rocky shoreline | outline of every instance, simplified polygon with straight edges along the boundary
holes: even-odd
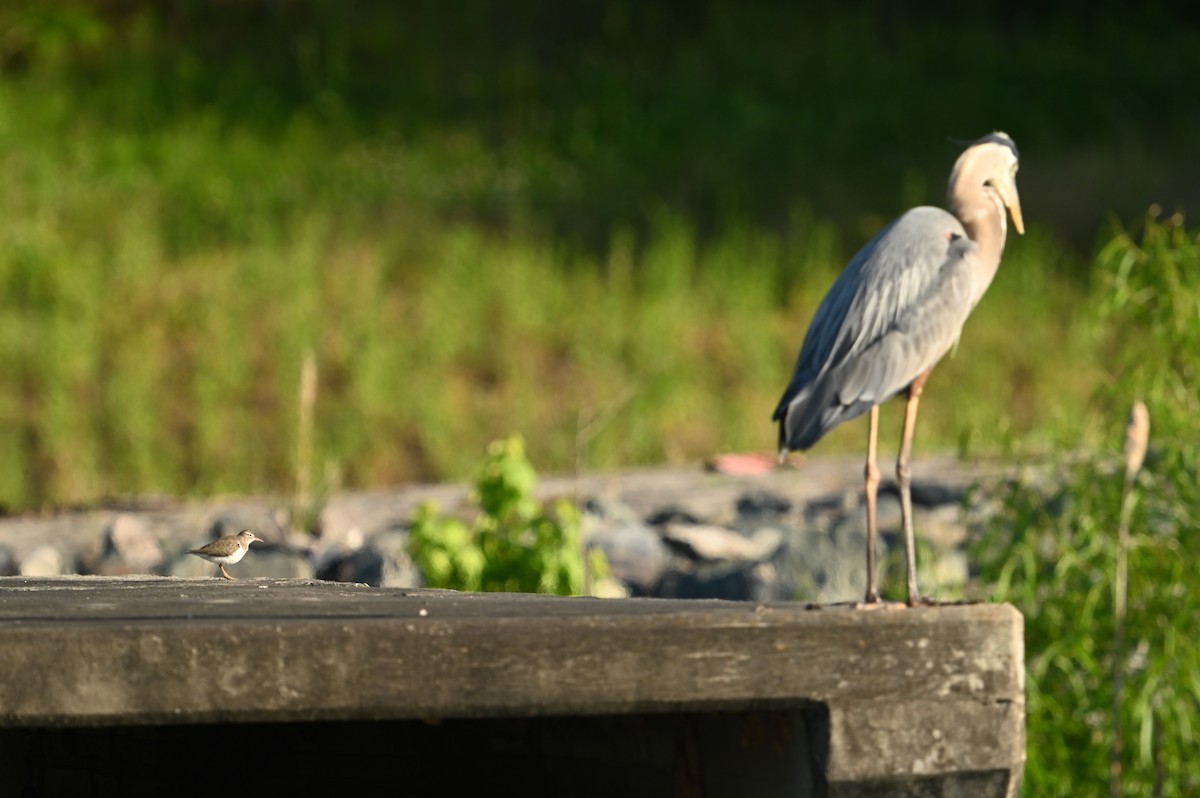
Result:
[[[585,543],[605,551],[618,586],[611,593],[642,596],[831,602],[857,600],[865,583],[865,538],[860,459],[856,457],[806,458],[760,475],[729,475],[697,466],[543,478],[536,492],[541,499],[568,498],[581,507]],[[294,529],[288,500],[268,497],[182,502],[143,499],[51,514],[0,518],[0,575],[43,576],[68,573],[113,575],[148,573],[193,578],[214,577],[217,568],[185,552],[216,537],[248,527],[267,540],[229,571],[236,577],[311,578],[397,587],[420,586],[421,578],[405,551],[407,530],[414,511],[424,501],[435,501],[446,512],[470,514],[467,485],[405,485],[392,490],[341,493],[327,498],[316,519],[316,535]],[[972,486],[1002,481],[1013,469],[995,464],[965,463],[944,455],[914,461],[914,502],[924,590],[933,595],[956,592],[969,578],[963,546],[970,528],[989,509]],[[893,484],[885,481],[879,494],[880,562],[898,549],[899,505]]]

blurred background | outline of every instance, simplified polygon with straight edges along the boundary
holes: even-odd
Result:
[[[1200,13],[1185,3],[923,3],[918,10],[869,0],[814,8],[794,3],[496,2],[13,0],[0,6],[0,451],[0,508],[11,511],[85,503],[118,494],[206,495],[376,486],[467,477],[489,441],[520,431],[539,470],[563,471],[698,461],[721,451],[774,449],[772,414],[816,305],[847,258],[886,222],[913,204],[941,204],[949,170],[966,141],[1003,129],[1021,146],[1020,190],[1029,234],[1011,239],[999,276],[927,392],[917,449],[986,457],[1089,445],[1115,428],[1110,352],[1095,328],[1096,252],[1153,206],[1162,219],[1197,202],[1199,108],[1187,82],[1200,72]],[[849,424],[820,445],[824,453],[860,448],[866,431]],[[884,440],[893,441],[900,409],[885,416]]]
[[[565,473],[701,461],[721,452],[774,450],[773,413],[814,310],[845,261],[885,223],[913,204],[942,204],[947,176],[965,143],[999,128],[1021,147],[1019,186],[1028,234],[1011,237],[998,276],[924,394],[916,450],[1043,467],[1041,480],[1017,476],[965,502],[988,510],[969,542],[973,597],[1014,603],[1026,616],[1030,794],[1067,796],[1200,794],[1195,755],[1200,701],[1199,594],[1194,555],[1200,539],[1200,246],[1182,213],[1200,201],[1199,11],[1194,3],[1006,3],[770,2],[263,0],[7,0],[0,9],[0,514],[95,504],[115,496],[286,495],[313,509],[333,490],[471,478],[490,441],[507,441],[522,486],[533,470]],[[1140,397],[1152,419],[1145,466],[1119,454],[1127,412]],[[865,424],[839,427],[813,454],[863,450]],[[884,411],[881,460],[893,456],[900,405]],[[469,535],[426,514],[416,527]]]

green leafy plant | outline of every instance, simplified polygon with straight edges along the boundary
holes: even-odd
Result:
[[[1144,469],[1139,474],[1127,444],[1124,464],[1114,453],[1064,463],[1049,478],[1018,480],[1003,488],[1002,506],[972,555],[993,598],[1014,603],[1025,614],[1028,712],[1027,793],[1042,796],[1154,795],[1181,796],[1200,794],[1200,774],[1193,765],[1200,706],[1200,650],[1194,628],[1200,613],[1200,588],[1192,555],[1200,544],[1200,488],[1197,484],[1200,423],[1192,374],[1200,358],[1200,247],[1178,217],[1163,221],[1148,216],[1139,237],[1122,229],[1101,252],[1098,263],[1105,286],[1097,326],[1111,376],[1097,399],[1116,418],[1143,396],[1154,428]]]
[[[557,502],[549,514],[533,495],[537,476],[526,456],[523,439],[516,435],[492,443],[478,473],[472,496],[480,511],[470,525],[458,518],[440,514],[436,503],[428,502],[419,507],[409,532],[411,553],[430,587],[477,591],[533,592],[576,596],[608,577],[607,563],[599,549],[583,550],[578,509],[564,499]]]

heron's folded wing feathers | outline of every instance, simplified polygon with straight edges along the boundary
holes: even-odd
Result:
[[[858,415],[901,390],[936,363],[954,343],[970,310],[975,246],[956,219],[943,209],[925,207],[910,210],[868,243],[845,268],[818,309],[801,350],[795,373],[774,417],[785,422],[784,436],[798,448],[806,448],[832,427]],[[808,430],[794,441],[791,430]]]

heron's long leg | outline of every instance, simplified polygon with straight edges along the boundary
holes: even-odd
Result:
[[[879,419],[879,405],[874,405],[869,412],[869,435],[867,457],[865,468],[865,484],[867,519],[867,587],[864,601],[869,604],[878,602],[880,598],[876,586],[876,521],[877,489],[881,478],[877,464],[877,443]]]
[[[921,601],[917,585],[915,541],[912,516],[910,456],[920,397],[929,372],[927,371],[915,379],[908,389],[903,428],[902,441],[896,467],[897,485],[900,496],[906,561],[908,598],[907,602],[910,607]]]

